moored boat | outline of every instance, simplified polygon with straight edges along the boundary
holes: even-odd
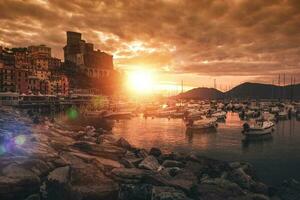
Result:
[[[187,129],[194,130],[209,129],[213,129],[217,128],[217,118],[211,117],[213,118],[209,118],[203,117],[200,119],[195,121],[191,120],[190,119],[186,125]]]
[[[227,113],[224,111],[218,111],[220,112],[216,112],[211,115],[211,117],[214,117],[218,119],[216,120],[225,120],[226,118]]]
[[[254,122],[256,123],[249,125],[251,124],[246,123],[243,125],[243,129],[242,133],[247,137],[252,137],[263,136],[267,134],[271,134],[274,130],[274,123],[270,121],[260,121],[258,122]]]
[[[118,120],[119,119],[129,119],[133,117],[133,114],[130,112],[108,112],[108,113],[103,115],[103,118],[108,119]]]

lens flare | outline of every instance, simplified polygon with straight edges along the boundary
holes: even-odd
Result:
[[[23,145],[25,143],[26,139],[27,138],[23,135],[18,135],[15,139],[15,144],[19,145]]]
[[[78,116],[78,111],[74,108],[70,108],[69,110],[68,108],[67,114],[68,118],[72,120],[75,120]]]
[[[5,146],[1,145],[0,146],[0,155],[2,155],[6,153],[6,149]]]

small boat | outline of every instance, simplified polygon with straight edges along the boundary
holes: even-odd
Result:
[[[190,112],[187,117],[187,119],[194,120],[202,119],[202,117],[206,112],[205,111],[193,110],[191,111]]]
[[[216,120],[225,120],[226,118],[227,113],[224,111],[219,111],[221,112],[216,112],[211,115],[211,117],[214,117],[218,119]]]
[[[280,111],[279,107],[275,106],[277,107],[271,107],[271,113],[273,113],[274,114],[279,112]]]
[[[101,111],[86,111],[83,113],[85,117],[101,117],[105,114],[106,114],[107,111],[103,110]]]
[[[103,115],[103,118],[106,119],[118,120],[119,119],[130,119],[134,116],[131,112],[127,112],[123,111],[125,112],[108,112],[108,113]]]
[[[217,118],[211,117],[213,118],[210,118],[202,117],[202,119],[194,121],[193,120],[189,120],[189,121],[186,125],[187,129],[192,130],[210,129],[214,129],[217,128]]]
[[[263,136],[267,134],[271,134],[274,130],[274,123],[270,121],[260,121],[250,125],[247,123],[246,122],[243,126],[243,130],[242,133],[247,137],[252,137]]]
[[[284,120],[288,118],[288,113],[286,111],[282,111],[280,112],[279,112],[277,116],[278,118],[279,119]]]

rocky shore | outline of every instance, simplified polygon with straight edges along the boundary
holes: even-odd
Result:
[[[173,199],[178,200],[190,199],[205,200],[233,199],[252,200],[292,200],[300,199],[300,184],[295,180],[285,181],[281,187],[275,188],[262,183],[256,175],[255,170],[249,163],[220,161],[192,154],[188,155],[183,155],[176,153],[162,153],[160,149],[154,148],[147,150],[134,147],[123,138],[119,138],[108,132],[101,129],[96,129],[90,126],[77,130],[65,124],[46,122],[42,124],[33,124],[31,120],[18,112],[7,108],[0,108],[1,117],[0,122],[0,199],[6,200],[99,200],[103,199],[108,200],[169,200]]]

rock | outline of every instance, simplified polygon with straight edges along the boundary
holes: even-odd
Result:
[[[175,188],[170,187],[166,187],[154,186],[152,190],[152,196],[151,200],[190,200],[182,191],[174,189]]]
[[[0,195],[1,199],[13,200],[18,199],[23,199],[27,197],[31,194],[37,193],[39,192],[40,182],[40,178],[35,174],[29,170],[21,168],[21,167],[15,164],[10,164],[2,169],[2,176],[0,176]]]
[[[53,182],[57,182],[61,184],[63,184],[67,183],[70,177],[70,167],[68,166],[64,167],[62,167],[58,168],[53,171],[49,173],[48,177],[48,181]]]
[[[85,168],[72,168],[71,172],[70,185],[70,199],[75,200],[95,199],[100,200],[105,200],[109,199],[112,200],[117,199],[119,190],[118,183],[107,177],[94,165],[86,165]]]
[[[38,194],[33,194],[29,196],[24,200],[40,200],[40,195]]]
[[[258,179],[257,176],[255,169],[250,163],[245,162],[241,162],[241,167],[245,173],[249,175],[253,180],[257,180]]]
[[[254,182],[250,176],[244,172],[242,168],[237,168],[239,169],[235,169],[228,175],[228,179],[233,182],[237,183],[239,186],[245,189],[250,189],[250,186],[255,183]]]
[[[207,181],[197,186],[196,195],[199,199],[204,200],[213,200],[234,199],[238,200],[239,199],[243,199],[246,195],[238,185],[229,181],[218,179],[212,179],[214,180]]]
[[[62,167],[69,165],[71,163],[69,163],[65,160],[63,158],[59,157],[59,158],[52,160],[51,163],[55,168]]]
[[[70,194],[70,183],[69,185],[70,175],[71,171],[69,166],[65,166],[67,167],[61,167],[56,169],[49,174],[47,178],[46,184],[46,188],[47,198],[50,199],[61,200],[68,199]]]
[[[119,161],[127,168],[133,168],[138,167],[139,163],[144,159],[140,158],[125,158],[127,157],[123,158]]]
[[[19,166],[22,166],[23,168],[31,171],[38,176],[43,176],[49,173],[50,169],[49,165],[43,161],[38,159],[29,159],[21,163],[19,163]]]
[[[98,157],[96,158],[91,162],[95,163],[99,163],[104,166],[104,170],[106,171],[110,171],[114,168],[120,168],[125,167],[122,164],[117,161],[109,159]]]
[[[170,179],[170,186],[180,189],[187,193],[191,193],[194,187],[196,186],[198,182],[198,178],[191,172],[187,171],[183,171],[182,173],[179,173],[175,176]]]
[[[269,197],[262,194],[250,194],[244,199],[247,200],[270,200],[270,198]]]
[[[160,186],[165,186],[174,187],[175,189],[179,189],[187,193],[190,193],[196,185],[197,183],[197,178],[191,174],[187,174],[189,173],[187,172],[184,174],[180,174],[174,177],[166,178],[168,177],[163,176],[160,174],[150,174],[145,176],[144,183],[153,184],[151,185]]]
[[[256,193],[268,195],[269,193],[269,188],[266,184],[259,182],[255,182],[253,181],[250,186],[250,191],[254,193]]]
[[[276,193],[277,196],[282,200],[296,200],[300,199],[300,183],[296,180],[293,179],[289,180],[285,180],[281,186],[279,187],[277,192]]]
[[[149,170],[156,171],[158,170],[160,166],[156,158],[155,157],[150,155],[151,156],[147,156],[139,165],[139,168],[147,169]]]
[[[131,150],[132,148],[132,147],[129,142],[122,137],[116,142],[116,145],[123,148],[127,150]]]
[[[137,157],[145,159],[143,158],[146,158],[148,156],[148,152],[144,149],[139,149],[135,152]]]
[[[188,161],[186,165],[187,167],[185,168],[189,168],[194,171],[197,175],[198,176],[202,176],[200,175],[205,174],[209,175],[209,177],[213,178],[217,178],[221,177],[224,172],[230,172],[232,169],[227,162],[216,160],[201,156],[193,155],[191,155],[187,157],[187,159]],[[196,166],[195,163],[198,163]]]
[[[78,149],[91,155],[98,156],[111,159],[114,160],[118,160],[124,156],[126,152],[126,150],[122,148],[115,146],[107,144],[97,144],[89,142],[80,141],[73,144],[72,147],[74,147]]]
[[[239,162],[233,162],[229,163],[229,166],[234,169],[240,168],[241,167],[241,163]]]
[[[129,184],[122,184],[120,188],[118,200],[130,200],[128,199],[136,200],[150,200],[151,198],[152,190],[152,186],[148,184],[141,184],[137,185]]]
[[[159,157],[162,153],[160,149],[158,148],[153,147],[153,148],[150,149],[149,155],[156,156],[154,157]]]
[[[184,166],[185,165],[181,162],[173,160],[165,160],[162,165],[164,167],[174,167],[183,168]]]
[[[178,174],[183,172],[183,170],[177,167],[172,167],[168,168],[164,168],[163,171],[165,171],[169,176],[173,177],[177,175],[178,175]]]
[[[152,174],[152,172],[148,170],[133,168],[116,168],[111,171],[112,178],[123,183],[136,183],[140,182],[147,176],[151,174]]]
[[[117,161],[106,158],[98,157],[100,156],[95,156],[87,154],[82,153],[79,151],[73,151],[75,152],[70,152],[70,154],[75,156],[79,158],[85,162],[88,163],[93,163],[97,165],[102,171],[109,171],[114,168],[116,168],[125,167]]]
[[[85,128],[85,132],[90,133],[95,131],[96,129],[92,126],[86,126]]]

